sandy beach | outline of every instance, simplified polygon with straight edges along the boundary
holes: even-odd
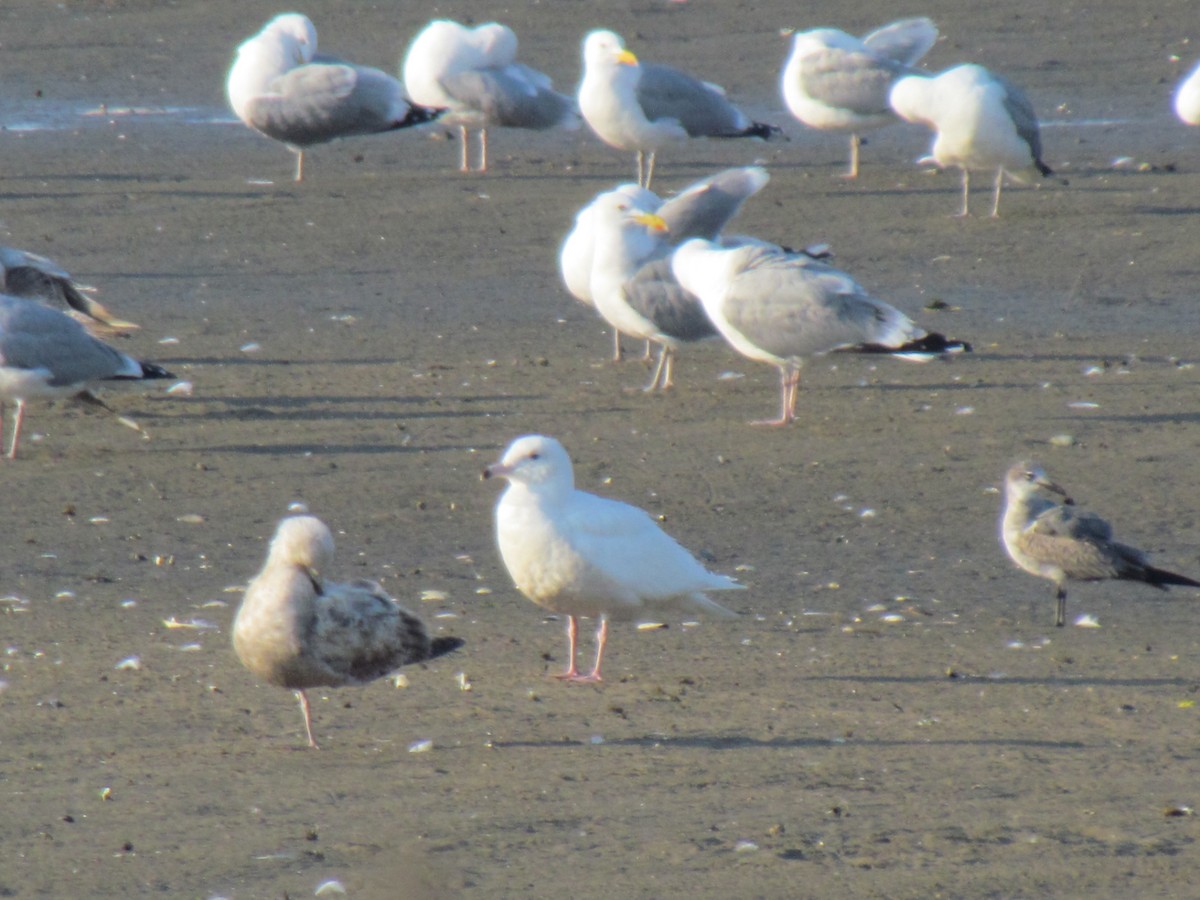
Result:
[[[649,376],[640,359],[611,364],[607,326],[565,292],[556,270],[557,247],[582,203],[634,175],[633,160],[587,133],[494,133],[488,175],[459,174],[457,134],[441,126],[314,147],[296,185],[289,151],[238,124],[224,104],[224,79],[236,45],[281,9],[265,3],[15,2],[1,10],[0,242],[52,257],[140,329],[120,349],[167,366],[194,391],[106,390],[105,400],[145,432],[73,403],[31,404],[19,458],[0,462],[7,509],[0,546],[0,896],[261,898],[348,897],[1179,897],[1194,893],[1200,683],[1195,591],[1120,583],[1072,586],[1066,629],[1054,628],[1053,586],[1013,567],[997,541],[1001,478],[1014,459],[1031,458],[1162,567],[1200,578],[1197,380],[1200,136],[1171,115],[1171,87],[1200,55],[1194,5],[1176,0],[1139,13],[1120,3],[963,5],[940,0],[886,14],[870,3],[669,2],[404,5],[339,2],[306,6],[326,51],[395,72],[406,43],[430,17],[506,21],[521,37],[522,57],[571,92],[579,76],[579,38],[593,26],[616,29],[638,55],[697,71],[788,138],[768,143],[697,141],[661,154],[654,187],[666,194],[724,167],[763,163],[773,179],[737,220],[736,230],[797,247],[824,241],[861,284],[928,327],[974,343],[974,354],[925,365],[836,354],[805,368],[796,424],[776,430],[746,424],[776,411],[778,374],[714,341],[683,349],[667,396],[630,391]],[[601,686],[559,684],[565,626],[517,594],[495,550],[491,515],[500,487],[478,477],[515,435],[551,433],[572,453],[579,487],[643,507],[711,569],[736,576],[749,590],[721,597],[740,618],[646,630],[614,625]],[[1007,189],[996,221],[980,177],[970,218],[958,219],[959,175],[917,169],[930,137],[911,124],[869,133],[858,180],[844,181],[846,138],[809,131],[789,116],[777,91],[787,26],[865,32],[902,13],[931,15],[942,31],[927,68],[979,61],[1023,86],[1040,114],[1051,179]],[[297,502],[334,529],[337,580],[370,577],[465,648],[391,683],[310,693],[322,750],[309,751],[291,693],[256,681],[234,657],[228,628],[277,522]]]

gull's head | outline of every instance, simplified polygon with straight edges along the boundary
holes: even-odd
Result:
[[[671,267],[677,281],[687,290],[702,298],[728,279],[727,266],[731,254],[723,250],[717,243],[701,238],[691,238],[677,247],[671,257]]]
[[[621,227],[640,226],[650,232],[664,234],[669,230],[666,221],[654,212],[648,199],[658,199],[648,192],[649,197],[639,194],[633,194],[621,188],[598,196],[591,205],[599,222]]]
[[[283,13],[273,18],[263,29],[262,34],[272,34],[285,35],[295,40],[299,48],[304,62],[310,62],[317,52],[317,32],[313,23],[306,15],[298,13]]]
[[[552,437],[540,435],[528,435],[517,438],[509,445],[498,462],[483,469],[483,479],[504,478],[515,484],[520,484],[535,490],[548,487],[572,489],[574,483],[571,459],[562,444]]]
[[[595,30],[586,35],[583,43],[585,64],[601,64],[610,63],[619,65],[638,66],[637,57],[630,51],[625,48],[623,39],[617,33],[607,30]]]
[[[329,528],[316,517],[307,515],[288,516],[281,520],[272,539],[268,553],[267,566],[287,566],[302,569],[319,589],[322,573],[328,568],[334,553],[334,541]]]
[[[475,27],[474,32],[474,37],[476,44],[491,64],[509,64],[516,60],[519,45],[517,36],[511,28],[496,22],[489,22]]]
[[[1006,475],[1006,493],[1009,500],[1024,499],[1032,496],[1041,491],[1046,491],[1061,496],[1067,504],[1073,502],[1064,489],[1048,478],[1045,472],[1039,465],[1029,462],[1018,462],[1011,466]]]

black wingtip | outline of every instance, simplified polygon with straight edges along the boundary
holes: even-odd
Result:
[[[934,332],[899,346],[889,346],[877,343],[860,344],[845,349],[849,352],[868,354],[886,354],[918,359],[927,359],[940,356],[945,356],[974,351],[970,342],[947,338],[942,334]]]
[[[404,118],[396,123],[394,128],[399,129],[410,127],[434,121],[446,112],[447,108],[436,108],[426,107],[410,103],[410,107]]]
[[[157,364],[144,362],[140,362],[142,370],[142,378],[147,379],[157,379],[174,378],[178,376]]]
[[[740,136],[760,138],[764,140],[769,140],[775,135],[782,135],[782,128],[767,123],[753,122],[749,128],[742,132]]]
[[[1164,589],[1168,586],[1181,586],[1200,587],[1200,582],[1185,576],[1152,567],[1147,567],[1144,574],[1144,580],[1150,585]]]
[[[1042,177],[1047,177],[1054,174],[1052,169],[1040,159],[1035,159],[1034,164],[1037,170]]]
[[[465,640],[455,637],[446,636],[432,638],[429,658],[431,659],[439,657],[457,650],[465,644]]]

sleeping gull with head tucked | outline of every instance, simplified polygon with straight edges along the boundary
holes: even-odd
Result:
[[[736,615],[708,598],[704,591],[742,589],[732,578],[707,571],[689,552],[664,532],[645,510],[575,489],[571,459],[555,438],[529,434],[513,441],[498,462],[484,469],[483,478],[503,478],[510,482],[498,501],[495,514],[496,535],[501,557],[518,590],[537,605],[568,617],[568,667],[558,678],[579,682],[601,682],[601,664],[607,639],[608,619],[629,620],[645,614],[704,612],[728,618]],[[599,618],[596,657],[591,673],[581,674],[576,665],[578,617]]]
[[[889,100],[895,113],[907,121],[921,123],[936,131],[930,158],[940,167],[955,166],[962,170],[962,207],[959,217],[968,215],[970,170],[995,170],[994,199],[991,217],[997,217],[1003,177],[1007,173],[1022,181],[1036,172],[1044,177],[1053,174],[1042,158],[1039,124],[1031,102],[1017,86],[979,65],[963,64],[931,77],[923,74],[901,78],[892,89]]]
[[[1129,580],[1142,582],[1163,591],[1170,585],[1200,587],[1200,581],[1153,567],[1142,550],[1112,540],[1112,526],[1098,515],[1077,510],[1064,490],[1048,478],[1040,466],[1023,462],[1012,465],[1006,474],[1005,495],[1006,501],[1001,521],[1001,538],[1008,555],[1022,570],[1054,582],[1057,605],[1056,626],[1064,626],[1066,616],[1067,581]]]
[[[698,296],[716,328],[735,350],[751,359],[772,364],[780,371],[781,404],[779,417],[753,424],[781,425],[794,421],[801,367],[807,358],[838,350],[890,354],[914,361],[971,349],[968,344],[923,331],[898,309],[872,297],[848,275],[811,257],[761,243],[725,248],[704,239],[691,239],[674,251],[671,266],[680,285]]]
[[[418,125],[435,119],[441,112],[410,103],[399,80],[381,70],[317,55],[316,30],[311,21],[301,14],[289,13],[274,17],[261,31],[241,44],[227,80],[227,94],[232,109],[245,125],[288,146],[297,156],[295,181],[303,180],[304,148],[345,137],[376,134]]]
[[[122,335],[139,328],[137,324],[120,319],[87,293],[95,289],[78,283],[60,265],[45,257],[12,247],[0,246],[0,294],[29,299],[47,301],[56,305],[65,305],[72,311],[67,314],[77,319],[94,333]]]
[[[395,602],[378,584],[363,579],[341,584],[326,580],[335,549],[329,527],[313,516],[299,515],[281,519],[271,542],[264,565],[248,586],[233,625],[233,644],[241,663],[255,675],[269,683],[292,689],[300,701],[309,747],[316,748],[306,688],[368,684],[404,666],[442,656],[462,646],[463,640],[452,637],[430,637],[422,620]]]
[[[601,206],[613,203],[612,195],[620,197],[633,215],[657,213],[658,220],[645,219],[659,226],[658,236],[620,275],[618,283],[625,288],[618,302],[632,306],[642,318],[656,321],[655,330],[666,329],[667,336],[679,340],[697,340],[715,334],[696,298],[679,289],[666,258],[671,248],[694,236],[717,239],[726,225],[737,215],[745,201],[767,185],[770,176],[760,166],[728,169],[694,183],[664,202],[652,191],[629,184],[598,195],[576,215],[575,224],[563,243],[559,256],[560,272],[569,292],[583,303],[597,307],[593,289],[594,263],[600,235]],[[670,386],[670,357],[660,357],[659,363],[666,363],[666,372],[657,371],[649,386]],[[614,361],[621,360],[620,329],[614,325]],[[644,329],[640,324],[633,333],[640,334]]]
[[[899,77],[920,72],[912,68],[936,42],[939,32],[931,19],[920,17],[895,21],[860,39],[837,29],[824,28],[795,33],[792,39],[792,48],[782,74],[781,84],[783,96],[792,115],[809,127],[825,131],[850,132],[850,160],[846,178],[858,177],[861,132],[895,123],[896,117],[888,103],[889,91]]]
[[[78,396],[101,382],[169,378],[175,377],[162,367],[134,359],[90,335],[80,323],[62,312],[25,299],[0,294],[0,407],[6,401],[15,401],[16,406],[7,458],[15,458],[26,406],[29,399]]]
[[[433,20],[414,39],[403,62],[403,81],[411,99],[422,106],[446,109],[442,122],[459,125],[462,144],[460,171],[470,172],[468,138],[469,129],[479,129],[480,157],[479,172],[487,171],[488,128],[507,127],[537,130],[578,128],[579,118],[573,99],[554,90],[550,77],[517,61],[518,39],[509,27],[491,21],[471,29],[451,20]]]
[[[727,100],[722,89],[667,65],[641,63],[624,45],[622,38],[610,30],[595,30],[586,35],[583,44],[584,73],[578,95],[580,112],[598,138],[616,149],[637,151],[638,184],[648,188],[652,178],[656,152],[662,147],[692,137],[754,137],[766,139],[780,130],[775,126],[754,122]]]

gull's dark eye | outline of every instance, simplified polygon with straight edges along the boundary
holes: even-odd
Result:
[[[541,454],[537,452],[530,453],[528,458],[531,460],[537,460],[540,458]]]

